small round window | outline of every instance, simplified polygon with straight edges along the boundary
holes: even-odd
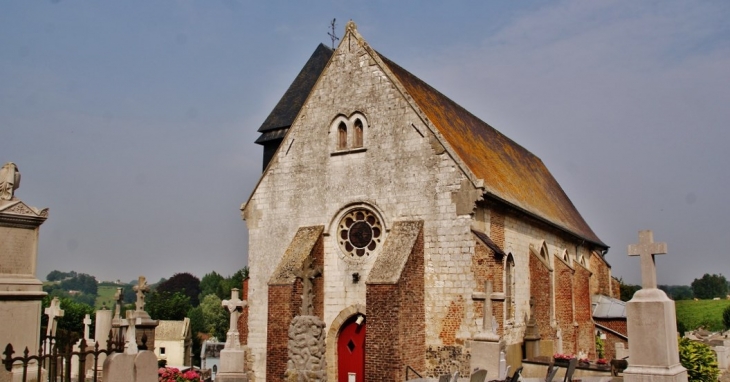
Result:
[[[348,213],[343,217],[338,226],[338,243],[343,251],[353,257],[359,257],[368,256],[376,250],[382,241],[382,226],[376,215],[369,210],[361,209],[356,209]]]

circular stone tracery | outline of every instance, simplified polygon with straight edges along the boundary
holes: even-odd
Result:
[[[382,225],[374,213],[368,210],[362,209],[356,209],[348,213],[343,217],[338,226],[338,242],[341,249],[352,257],[359,257],[368,256],[377,249],[381,242],[382,238]]]

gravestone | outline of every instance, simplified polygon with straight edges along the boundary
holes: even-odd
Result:
[[[325,382],[327,378],[325,353],[326,349],[326,338],[325,324],[321,319],[313,314],[313,279],[321,275],[321,269],[317,267],[312,267],[312,259],[308,257],[304,262],[302,268],[294,272],[295,276],[302,280],[302,303],[300,314],[292,319],[288,333],[288,357],[286,375],[288,381],[305,382]]]
[[[71,380],[78,380],[80,374],[84,376],[91,375],[93,378],[93,364],[94,356],[90,354],[86,356],[85,363],[85,370],[81,371],[80,370],[79,356],[75,355],[72,357],[71,366]],[[94,349],[95,341],[90,338],[90,334],[89,332],[92,321],[89,314],[86,314],[83,320],[84,328],[84,335],[74,345],[72,350],[75,352],[80,352],[82,341],[85,342],[85,349],[86,351]]]
[[[220,367],[216,378],[224,382],[242,382],[248,380],[247,376],[244,371],[245,353],[246,349],[240,345],[239,336],[237,325],[241,310],[247,305],[247,302],[239,299],[239,289],[231,288],[231,299],[222,301],[222,306],[226,308],[230,314],[229,329],[227,333],[225,347],[220,353]]]
[[[31,354],[38,354],[40,339],[41,315],[42,311],[41,300],[46,294],[42,289],[42,282],[36,278],[37,249],[40,225],[44,223],[48,216],[48,209],[38,209],[27,205],[15,196],[15,192],[20,184],[20,172],[14,163],[8,162],[0,170],[0,323],[13,323],[0,325],[0,345],[4,349],[7,344],[11,344],[20,353],[27,347]],[[22,368],[17,363],[10,372],[0,367],[0,380],[22,375]],[[28,369],[29,373],[37,373],[37,364],[34,360]]]
[[[100,349],[106,348],[112,326],[112,311],[104,309],[96,311],[95,324],[95,334],[94,339],[99,345]],[[96,373],[99,379],[102,377],[103,365],[107,355],[103,353],[99,355]]]
[[[138,284],[133,287],[137,298],[135,304],[134,318],[137,319],[136,324],[136,336],[138,345],[146,342],[147,350],[154,351],[155,335],[155,328],[159,325],[159,321],[151,319],[148,313],[144,310],[145,302],[145,294],[149,293],[150,289],[144,276],[139,276],[138,280]],[[146,337],[144,342],[142,337]]]
[[[492,281],[487,280],[484,287],[485,292],[476,292],[472,294],[473,301],[483,301],[483,317],[480,331],[474,335],[470,345],[471,349],[470,370],[481,369],[491,370],[495,372],[500,369],[500,357],[504,349],[504,344],[500,342],[500,337],[498,333],[498,325],[492,311],[493,301],[496,299],[494,295]]]
[[[641,256],[642,289],[636,292],[631,300],[626,303],[628,337],[629,343],[629,366],[624,372],[624,381],[629,382],[660,381],[664,382],[679,381],[686,382],[688,378],[686,369],[680,364],[677,339],[675,304],[663,291],[657,288],[655,262],[654,255],[667,253],[666,243],[653,243],[653,234],[651,230],[639,231],[639,243],[628,246],[628,256]]]

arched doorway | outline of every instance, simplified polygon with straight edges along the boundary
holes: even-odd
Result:
[[[365,317],[361,314],[356,314],[346,320],[342,326],[337,341],[337,348],[338,382],[364,382],[365,346],[365,340],[366,326]]]

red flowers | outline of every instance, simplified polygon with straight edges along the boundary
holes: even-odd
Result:
[[[182,374],[179,369],[170,367],[158,369],[158,382],[200,382],[200,377],[199,373],[193,370],[189,370]]]

